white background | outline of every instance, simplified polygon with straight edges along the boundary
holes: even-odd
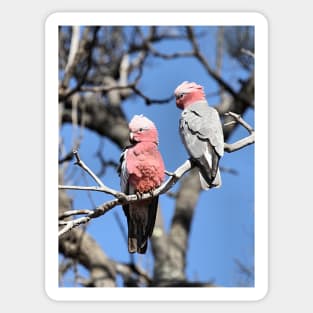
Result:
[[[184,312],[264,312],[268,310],[312,312],[312,237],[313,208],[311,198],[312,177],[311,128],[313,118],[311,93],[313,52],[311,42],[312,19],[309,1],[284,2],[262,1],[250,2],[239,0],[234,7],[233,1],[220,0],[214,4],[196,0],[176,3],[162,0],[151,3],[147,1],[115,1],[110,3],[93,0],[86,1],[78,0],[65,2],[58,0],[47,2],[14,0],[2,3],[0,13],[1,50],[0,66],[1,72],[1,120],[0,124],[1,152],[1,238],[1,312],[21,312],[29,309],[47,312],[125,312],[153,312],[177,310]],[[270,221],[270,260],[269,293],[263,300],[256,302],[206,302],[196,303],[160,302],[156,303],[56,302],[49,299],[44,292],[44,100],[44,21],[49,14],[56,11],[110,11],[121,10],[144,11],[153,9],[163,11],[167,10],[178,11],[257,11],[265,15],[269,20],[270,54],[269,64],[270,81],[269,85],[270,101],[269,107],[270,127],[269,133],[270,169],[269,211]]]

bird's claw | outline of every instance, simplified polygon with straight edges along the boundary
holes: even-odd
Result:
[[[125,193],[120,193],[120,192],[116,194],[116,198],[122,203],[126,203],[127,201],[127,195],[123,194]]]
[[[142,192],[136,191],[136,195],[138,200],[142,199],[142,195],[144,194],[140,193]]]
[[[164,173],[168,176],[170,176],[173,177],[177,175],[173,172],[172,172],[165,170]]]

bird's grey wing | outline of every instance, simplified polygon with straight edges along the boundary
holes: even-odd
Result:
[[[129,190],[128,182],[129,178],[129,174],[127,170],[127,165],[126,160],[128,149],[125,149],[122,153],[120,157],[120,161],[118,169],[118,173],[120,177],[120,183],[121,191],[124,193],[128,194]]]
[[[129,194],[130,190],[129,189],[129,174],[127,170],[126,158],[127,152],[129,150],[125,149],[122,153],[120,157],[120,161],[119,166],[117,170],[120,177],[120,183],[121,191],[126,194]],[[129,205],[127,204],[122,206],[123,208],[123,210],[129,224]]]
[[[182,113],[180,120],[180,126],[179,124],[181,138],[185,146],[191,157],[196,158],[200,157],[204,152],[206,146],[205,142],[199,140],[197,135],[199,130],[201,126],[200,124],[201,120],[200,120],[199,116],[188,110],[186,108]]]
[[[215,109],[209,107],[205,101],[202,101],[195,104],[183,111],[180,123],[180,131],[182,139],[191,157],[198,165],[202,175],[209,185],[211,185],[218,172],[218,166],[220,157],[224,154],[224,141],[222,128],[218,113]]]
[[[218,113],[216,109],[209,107],[206,101],[202,101],[194,104],[190,108],[190,113],[187,118],[188,118],[188,125],[190,129],[197,133],[197,136],[199,139],[209,141],[218,155],[221,157],[224,153],[224,139],[222,126],[220,118]]]

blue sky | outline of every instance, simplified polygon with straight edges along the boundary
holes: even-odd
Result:
[[[240,279],[234,259],[238,259],[247,266],[253,266],[254,258],[254,144],[231,154],[226,153],[221,160],[220,166],[237,170],[238,175],[222,172],[223,188],[201,192],[192,225],[187,256],[186,275],[191,280],[207,281],[212,280],[219,286],[235,286]],[[195,59],[187,58],[167,61],[160,59],[150,58],[144,69],[142,78],[139,85],[142,91],[151,98],[165,98],[172,94],[176,86],[185,80],[194,81],[204,86],[205,92],[209,94],[217,91],[218,87]],[[154,121],[159,131],[160,148],[167,170],[173,171],[187,159],[187,154],[178,133],[178,122],[181,111],[176,108],[174,100],[167,104],[147,106],[140,97],[132,97],[122,104],[129,121],[134,114],[143,114]],[[92,235],[110,258],[123,262],[130,262],[126,244],[114,215],[118,214],[126,229],[126,220],[121,207],[116,207],[105,215],[92,221],[87,227],[88,232]],[[90,168],[97,173],[100,169],[100,164],[95,154],[99,146],[99,137],[84,128],[82,144],[79,151],[81,157]],[[93,208],[110,199],[107,195],[82,191],[71,191],[70,194],[74,201],[74,208],[81,209]],[[242,69],[234,59],[225,56],[223,63],[222,76],[233,88],[238,89],[238,78],[246,78],[248,73]],[[201,48],[210,63],[215,64],[215,36],[216,28],[212,27],[206,36],[201,38]],[[68,166],[67,174],[74,171],[74,178],[69,174],[66,184],[89,185],[94,185],[93,181],[71,162]],[[169,227],[175,207],[175,200],[163,194],[160,198],[160,203],[167,230]],[[165,53],[190,50],[190,45],[179,41],[170,42],[165,40],[154,47]],[[106,138],[103,141],[103,154],[106,159],[113,159],[118,162],[120,150]],[[119,189],[119,178],[115,170],[111,166],[101,178],[105,184],[112,188]],[[73,139],[80,132],[69,125],[64,125],[61,132],[66,148],[71,149]],[[136,260],[150,271],[153,269],[153,262],[150,250],[143,256],[136,256]],[[247,135],[247,131],[239,126],[227,142],[232,142]],[[254,127],[254,112],[250,108],[243,118]],[[208,97],[209,105],[216,105],[219,101],[219,97]],[[72,272],[66,276],[65,285],[71,285]],[[81,275],[86,274],[80,266]],[[173,189],[178,189],[178,183]]]

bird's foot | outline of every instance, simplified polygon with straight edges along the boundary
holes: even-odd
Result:
[[[127,202],[127,195],[123,193],[119,192],[116,194],[116,198],[123,204]]]
[[[144,194],[138,191],[136,191],[136,195],[138,200],[141,200],[143,195]]]
[[[149,190],[148,192],[151,196],[152,198],[154,195],[154,190]]]
[[[172,177],[177,175],[173,172],[172,172],[165,170],[164,172],[167,176],[171,176]]]

